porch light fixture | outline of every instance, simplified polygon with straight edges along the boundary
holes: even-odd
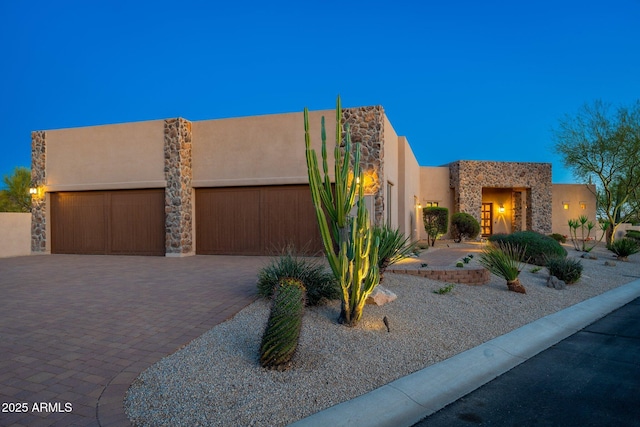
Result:
[[[505,209],[503,205],[501,205],[503,204],[499,205],[498,210],[499,213],[504,213],[505,211]]]
[[[563,201],[562,204],[564,210],[568,210],[569,208],[569,202],[567,201]]]
[[[33,187],[32,186],[29,190],[29,194],[32,195],[32,196],[37,194],[38,193],[38,189]]]

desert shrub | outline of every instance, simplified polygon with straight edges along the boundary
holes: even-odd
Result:
[[[447,233],[448,229],[448,209],[441,207],[425,207],[423,210],[423,223],[428,236],[428,241],[433,247],[437,238]]]
[[[258,295],[268,298],[272,296],[274,289],[283,278],[292,278],[300,280],[306,288],[307,304],[312,306],[320,304],[326,299],[331,300],[340,298],[340,288],[332,272],[329,270],[317,260],[295,256],[292,249],[286,249],[282,255],[274,259],[264,268],[258,274],[258,284],[257,282]]]
[[[550,275],[554,276],[563,281],[567,284],[571,284],[576,282],[580,279],[583,267],[580,261],[575,259],[555,257],[548,260],[546,265]]]
[[[452,215],[451,235],[455,242],[459,242],[467,238],[473,239],[477,237],[480,231],[480,225],[474,217],[466,213],[460,212]]]
[[[634,239],[639,242],[640,242],[640,231],[636,230],[627,230],[625,237],[626,238],[630,238]]]
[[[634,254],[640,252],[640,245],[633,239],[628,238],[624,238],[615,240],[614,242],[610,244],[607,248],[615,254],[619,260],[626,261],[629,256]]]
[[[519,246],[525,248],[524,260],[529,263],[541,266],[545,266],[547,262],[550,258],[559,257],[563,258],[567,256],[567,252],[557,241],[550,237],[533,231],[519,231],[508,235],[502,234],[496,234],[490,237],[489,241],[500,244],[507,243],[511,243]]]
[[[395,263],[413,254],[416,247],[416,242],[411,241],[410,237],[406,237],[400,230],[385,226],[374,226],[373,235],[379,239],[378,252],[378,266],[381,273],[390,265]]]
[[[558,233],[554,233],[548,236],[560,243],[566,243],[566,237]]]
[[[305,288],[301,281],[296,279],[286,278],[280,281],[275,291],[270,313],[260,346],[260,363],[264,368],[283,370],[287,368],[297,348],[298,344],[305,304]]]

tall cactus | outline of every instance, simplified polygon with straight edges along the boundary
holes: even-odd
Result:
[[[358,183],[365,181],[360,169],[360,144],[356,143],[352,161],[352,154],[350,130],[347,123],[344,150],[341,149],[342,131],[342,111],[340,98],[338,96],[336,110],[336,141],[334,151],[334,183],[332,187],[327,159],[326,136],[324,116],[321,120],[321,130],[323,169],[324,178],[321,177],[316,151],[311,148],[308,109],[304,108],[304,117],[306,156],[309,180],[316,215],[329,264],[342,289],[342,304],[339,322],[348,326],[355,326],[361,318],[366,299],[378,284],[380,279],[377,263],[378,253],[378,242],[374,236],[368,213],[364,201],[364,187]],[[354,218],[350,213],[357,203],[357,213]]]

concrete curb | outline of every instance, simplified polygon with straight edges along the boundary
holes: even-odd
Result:
[[[291,424],[296,427],[353,426],[370,426],[387,427],[410,426],[503,374],[532,357],[640,296],[640,279],[634,281],[535,321],[441,362],[399,379],[361,396],[334,406]]]

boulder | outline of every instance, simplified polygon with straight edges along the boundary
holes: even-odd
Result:
[[[613,261],[605,261],[604,265],[607,266],[608,266],[612,267],[616,265],[617,264]]]
[[[385,304],[393,301],[397,299],[397,295],[391,291],[387,289],[382,286],[378,285],[374,290],[367,298],[365,302],[367,304],[381,306]]]
[[[561,290],[566,288],[566,283],[555,276],[551,275],[547,280],[547,287]]]

